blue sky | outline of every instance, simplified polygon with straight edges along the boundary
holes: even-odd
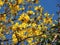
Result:
[[[55,6],[60,3],[60,0],[40,0],[40,4],[44,7],[45,12],[47,12],[51,14],[54,14],[54,18],[52,19],[57,19],[58,17],[56,13],[57,10],[58,12],[58,7]]]

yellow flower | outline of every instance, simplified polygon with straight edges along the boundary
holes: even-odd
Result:
[[[37,6],[33,9],[35,10],[39,10],[41,14],[43,10],[43,6],[42,8],[39,4],[39,6]]]
[[[41,30],[41,26],[39,24],[37,28],[40,30]]]
[[[27,30],[28,34],[30,32],[32,32],[32,28],[28,28]]]
[[[46,18],[42,19],[44,20],[44,23],[48,24],[48,20]]]
[[[43,34],[42,37],[45,38],[48,36],[45,34]]]
[[[33,36],[33,32],[28,32],[27,37]]]
[[[24,17],[25,13],[22,13],[18,19],[18,20],[22,20]]]
[[[36,45],[37,42],[33,42],[28,45]]]
[[[13,26],[12,24],[12,30],[14,30],[12,31],[17,30],[17,28],[19,25],[19,24],[17,21]]]
[[[32,27],[35,27],[37,24],[36,23],[32,23]]]
[[[18,26],[18,27],[23,28],[27,28],[28,26],[28,24],[27,23],[23,23]]]
[[[19,26],[19,23],[17,22],[13,25],[17,27]]]
[[[43,9],[43,7],[40,7],[40,12],[42,15]]]
[[[34,38],[29,38],[27,39],[28,43],[32,43],[33,39]]]
[[[30,2],[30,0],[27,0],[27,2]]]
[[[27,0],[27,2],[29,2],[36,3],[36,4],[40,2],[37,0]]]
[[[10,0],[12,2],[15,0]]]
[[[18,13],[16,12],[20,10],[20,9],[19,5],[9,3],[11,11],[12,14]]]
[[[16,5],[15,8],[18,12],[20,8],[19,5]]]
[[[36,30],[35,33],[37,35],[41,35],[43,33],[39,30]]]
[[[49,43],[45,44],[48,45],[52,45]]]
[[[14,21],[11,21],[11,24],[14,24]]]
[[[4,40],[6,39],[5,35],[0,32],[0,37],[3,41]]]
[[[24,39],[28,36],[26,34],[25,36],[26,30],[22,30],[18,32],[16,32],[19,38]]]
[[[6,17],[2,17],[2,21],[5,21],[6,19]]]
[[[20,21],[24,22],[28,22],[30,19],[30,17],[25,13],[21,14],[21,16],[17,19]]]
[[[18,4],[21,4],[25,1],[23,0],[17,0],[18,2]]]
[[[38,10],[39,8],[37,5],[34,9],[34,10]]]
[[[12,29],[13,31],[16,30],[16,26],[12,26]]]
[[[42,23],[42,27],[41,27],[43,31],[47,30],[48,27],[43,24],[45,23]]]
[[[6,14],[3,15],[6,17]]]
[[[43,19],[45,24],[49,24],[47,23],[52,24],[52,18],[48,18],[50,17],[46,18]]]
[[[52,24],[53,23],[52,18],[49,18],[49,23]]]
[[[1,18],[2,21],[6,21],[6,14],[3,14],[3,16]]]
[[[45,15],[45,17],[49,17],[49,14],[47,12],[43,15]]]
[[[4,2],[1,0],[0,1],[0,6],[3,6]]]
[[[52,24],[52,26],[55,26],[55,24]]]
[[[26,8],[23,7],[18,10],[24,10]]]
[[[0,31],[1,33],[2,29],[0,26]]]
[[[30,10],[26,12],[29,14],[27,15],[31,15],[35,13],[31,10]]]
[[[35,3],[38,3],[39,1],[40,0],[35,0]]]
[[[15,45],[18,41],[14,33],[12,36],[12,40]]]
[[[33,33],[32,28],[28,28],[27,30],[27,34],[28,38],[29,36],[33,36]]]

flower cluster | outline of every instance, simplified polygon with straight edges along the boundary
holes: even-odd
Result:
[[[40,3],[39,0],[2,0],[4,1],[0,0],[0,4],[1,10],[3,6],[5,6],[4,10],[5,12],[1,14],[0,15],[0,39],[2,36],[4,41],[6,39],[4,35],[5,32],[7,34],[12,33],[10,31],[14,32],[12,34],[12,40],[14,45],[16,45],[20,43],[22,44],[20,45],[24,45],[24,41],[29,43],[26,44],[31,45],[36,45],[40,44],[43,45],[41,44],[46,45],[51,45],[50,41],[51,43],[55,34],[51,31],[54,31],[54,29],[50,30],[50,27],[55,26],[55,22],[57,21],[53,20],[53,14],[51,15],[47,12],[44,13],[44,11],[43,13],[44,9],[41,5],[37,5]],[[50,42],[48,42],[49,39]],[[52,33],[54,34],[51,34]]]

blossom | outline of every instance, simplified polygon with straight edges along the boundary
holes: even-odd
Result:
[[[37,45],[37,43],[41,43],[41,41],[44,45],[45,41],[42,41],[46,39],[44,38],[46,38],[51,41],[52,39],[49,37],[54,37],[55,33],[51,33],[55,30],[53,29],[52,31],[52,28],[50,32],[49,30],[51,29],[49,28],[56,25],[54,24],[56,22],[57,23],[56,19],[54,23],[53,24],[53,18],[52,20],[53,16],[54,15],[50,15],[48,12],[44,13],[43,14],[44,9],[41,5],[37,4],[39,3],[39,0],[11,0],[7,1],[9,0],[3,0],[5,1],[0,0],[1,4],[0,2],[0,8],[1,6],[5,7],[6,4],[6,6],[8,9],[7,8],[8,12],[7,10],[8,14],[7,15],[4,11],[4,14],[0,14],[0,37],[3,41],[4,40],[6,39],[4,34],[2,34],[6,32],[6,34],[9,33],[10,35],[9,31],[12,30],[13,34],[12,35],[12,39],[13,45],[17,45],[15,44],[22,42],[22,44],[20,45],[23,45],[23,42],[26,41],[30,44],[27,45]],[[9,25],[10,23],[12,25]],[[15,20],[16,17],[16,22]],[[8,27],[5,26],[7,26],[8,24]],[[48,45],[50,44],[45,44]],[[8,16],[8,20],[7,18]],[[28,9],[25,9],[26,8]]]
[[[40,1],[36,0],[34,1],[37,3]]]
[[[26,12],[29,14],[27,15],[31,15],[35,13],[31,10],[30,10]]]
[[[43,20],[45,24],[49,24],[47,23],[52,24],[52,18],[44,18]]]
[[[6,14],[2,14],[4,15],[0,15],[0,20],[2,21],[6,21]]]
[[[34,38],[29,38],[27,39],[28,43],[32,43],[33,39]]]
[[[43,9],[43,7],[40,7],[40,12],[42,15]]]
[[[43,33],[39,30],[36,30],[35,33],[37,35],[41,35]]]
[[[4,34],[0,33],[0,39],[5,40],[6,38]]]
[[[55,24],[52,24],[52,26],[55,26]]]
[[[30,19],[30,17],[25,13],[21,14],[21,16],[17,19],[20,21],[24,22],[28,22]]]
[[[36,27],[37,24],[36,23],[32,23],[32,27]]]
[[[15,45],[18,41],[15,34],[12,35],[12,40]]]
[[[17,22],[13,25],[18,26],[20,24]]]
[[[20,10],[20,9],[19,5],[9,3],[10,6],[9,6],[11,10],[12,15],[13,14],[18,13],[16,12]]]
[[[0,6],[3,6],[4,2],[1,0],[0,1]]]
[[[43,7],[39,6],[37,6],[33,9],[39,11],[40,11],[41,15],[43,11]]]
[[[34,9],[34,10],[38,10],[39,8],[37,5]]]
[[[49,15],[47,11],[44,15],[46,17],[50,16]]]
[[[37,28],[40,30],[41,30],[41,26],[39,24]]]
[[[22,4],[24,1],[25,0],[17,0],[18,4]]]
[[[12,26],[12,30],[16,30],[16,26]]]
[[[26,30],[20,30],[18,33],[16,30],[16,34],[17,34],[19,38],[24,39],[28,36],[26,34],[25,36]]]
[[[40,2],[37,0],[27,0],[27,2],[30,2],[38,4]]]
[[[0,26],[0,32],[1,34],[2,29]]]
[[[27,34],[28,38],[29,36],[33,36],[33,32],[32,28],[27,28],[27,32],[26,30]]]
[[[18,27],[23,28],[27,28],[28,26],[28,24],[27,23],[23,23],[18,26]]]
[[[17,21],[13,26],[12,24],[12,30],[14,30],[12,31],[17,30],[17,28],[19,25],[19,24]]]
[[[48,36],[45,34],[43,34],[42,37],[45,38]]]

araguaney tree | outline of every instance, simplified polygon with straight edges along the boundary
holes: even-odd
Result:
[[[40,0],[2,0],[4,1],[0,0],[1,3],[0,4],[1,10],[3,6],[4,8],[4,13],[1,13],[0,16],[0,40],[1,38],[0,42],[11,40],[12,44],[10,45],[52,45],[54,44],[51,42],[55,42],[53,40],[54,38],[55,33],[56,35],[56,31],[53,27],[53,29],[49,29],[53,26],[56,26],[54,25],[58,22],[57,21],[52,19],[53,17],[53,13],[51,16],[48,12],[44,12],[44,8],[39,4],[40,2]],[[12,34],[12,38],[10,39],[6,39],[6,35],[5,37],[6,34]],[[8,43],[7,45],[9,45]]]

